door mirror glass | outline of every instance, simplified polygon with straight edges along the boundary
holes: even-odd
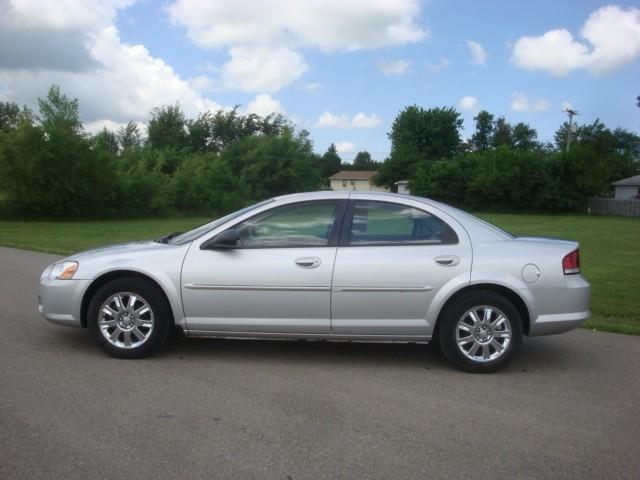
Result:
[[[235,229],[231,229],[222,232],[202,245],[201,249],[207,249],[211,250],[220,249],[233,249],[239,247],[239,238],[238,234]]]

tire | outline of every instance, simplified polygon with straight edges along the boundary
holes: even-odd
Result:
[[[449,361],[464,371],[475,373],[486,373],[495,372],[507,366],[520,349],[523,335],[522,318],[517,309],[508,299],[492,291],[477,291],[466,295],[459,299],[444,311],[440,321],[439,339],[442,350]]]
[[[105,352],[114,357],[130,359],[147,357],[161,347],[167,339],[173,320],[170,307],[162,292],[150,282],[136,278],[122,278],[111,281],[100,288],[93,297],[88,307],[87,318],[88,329],[98,344]]]

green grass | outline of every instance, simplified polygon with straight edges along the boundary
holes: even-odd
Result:
[[[189,218],[150,219],[140,220],[76,222],[32,222],[0,221],[0,245],[66,255],[97,246],[126,241],[156,238],[169,233],[188,230],[212,220],[211,218]]]
[[[583,272],[592,285],[592,317],[587,324],[588,328],[632,334],[640,334],[640,219],[612,217],[594,217],[574,215],[538,215],[480,214],[483,218],[513,233],[551,236],[576,240],[581,243],[581,258]],[[0,222],[0,245],[62,254],[66,254],[100,245],[126,241],[152,238],[176,231],[184,231],[207,222],[209,218],[180,218],[118,221],[78,222]]]

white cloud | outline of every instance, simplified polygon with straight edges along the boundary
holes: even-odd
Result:
[[[482,65],[486,64],[487,54],[483,46],[479,43],[471,40],[467,40],[467,45],[469,52],[471,56],[471,60],[473,64]]]
[[[449,67],[451,62],[446,58],[442,58],[436,63],[427,63],[427,69],[430,73],[435,75]]]
[[[312,82],[310,83],[308,83],[303,86],[304,89],[309,92],[314,92],[318,91],[321,87],[320,83]]]
[[[459,107],[463,110],[465,110],[473,112],[477,112],[478,110],[478,99],[472,96],[466,96],[461,99],[459,103]]]
[[[530,100],[527,95],[521,92],[513,92],[511,96],[511,106],[512,110],[520,112],[541,112],[547,110],[549,106],[549,101],[545,99]]]
[[[354,128],[372,128],[376,127],[381,124],[381,120],[379,116],[374,113],[367,115],[359,111],[353,118],[351,122]]]
[[[384,62],[380,62],[378,66],[381,72],[386,75],[403,75],[408,72],[411,65],[410,61],[400,59],[396,60]]]
[[[205,48],[268,45],[285,45],[333,51],[355,50],[398,45],[422,40],[428,32],[418,24],[420,6],[418,0],[311,0],[303,2],[296,0],[236,0],[232,2],[225,0],[176,0],[166,8],[173,23],[186,27],[188,36],[195,44]]]
[[[264,85],[269,86],[268,91],[275,91],[295,81],[307,69],[304,60],[299,51],[303,49],[318,49],[324,52],[349,51],[387,47],[420,41],[428,35],[428,31],[419,24],[420,6],[419,0],[313,0],[303,2],[296,0],[234,0],[175,0],[166,9],[172,22],[186,29],[187,35],[194,44],[206,49],[225,48],[230,50],[232,66],[222,66],[224,85],[228,88],[234,88],[237,84],[242,90],[265,91]],[[224,74],[225,70],[232,70],[231,81]],[[260,65],[269,65],[266,70],[261,70]],[[278,57],[269,60],[270,54]],[[259,58],[251,60],[255,54]]]
[[[298,78],[308,69],[301,54],[288,48],[244,47],[236,47],[229,50],[231,59],[228,63],[224,64],[221,71],[221,80],[224,86],[231,89],[237,89],[245,91],[264,92],[275,92]]]
[[[247,105],[246,110],[247,113],[253,113],[263,117],[265,117],[273,113],[280,114],[284,114],[285,111],[280,102],[272,97],[268,94],[259,94]]]
[[[640,8],[623,8],[616,6],[605,6],[592,13],[583,26],[580,32],[585,41],[576,41],[567,29],[550,30],[540,37],[521,37],[514,46],[511,61],[517,66],[524,69],[534,71],[538,70],[561,76],[577,69],[585,68],[595,74],[608,73],[636,60],[640,55]]]
[[[369,115],[360,112],[350,119],[346,114],[336,115],[326,110],[318,119],[314,125],[315,128],[339,128],[343,129],[354,128],[374,128],[381,124],[381,119],[377,114],[373,113]]]
[[[124,1],[85,2],[80,0],[67,0],[63,9],[56,1],[15,0],[8,9],[11,13],[1,18],[0,23],[15,33],[19,32],[22,38],[31,38],[32,27],[55,35],[64,29],[65,35],[77,35],[84,40],[75,47],[84,50],[88,61],[79,68],[66,64],[62,54],[54,58],[58,63],[52,63],[52,58],[42,58],[35,50],[30,65],[23,65],[18,68],[0,60],[0,83],[6,87],[7,94],[34,104],[37,97],[43,97],[52,83],[58,84],[66,95],[79,99],[81,119],[91,128],[97,128],[96,122],[113,122],[118,125],[132,120],[143,121],[147,119],[150,108],[179,101],[187,115],[194,115],[201,111],[220,108],[219,104],[204,97],[200,92],[205,86],[203,79],[183,79],[161,59],[152,56],[144,46],[127,44],[121,41],[117,30],[113,23],[118,9],[128,3]],[[0,0],[0,7],[8,6],[8,0]],[[13,48],[4,44],[0,49]]]
[[[349,153],[354,153],[356,150],[356,146],[354,143],[347,141],[340,141],[335,144],[337,152],[342,154]]]

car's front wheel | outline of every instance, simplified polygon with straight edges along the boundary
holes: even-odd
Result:
[[[478,291],[464,296],[444,311],[439,330],[440,342],[443,352],[450,361],[464,370],[472,372],[493,372],[504,368],[513,358],[521,345],[523,332],[521,315],[510,301],[497,293],[489,291],[483,292]]]
[[[141,279],[135,278],[124,278],[111,281],[100,288],[91,300],[88,311],[88,328],[102,349],[114,357],[123,358],[141,358],[146,357],[165,343],[170,329],[171,319],[170,308],[161,292],[153,285]]]

